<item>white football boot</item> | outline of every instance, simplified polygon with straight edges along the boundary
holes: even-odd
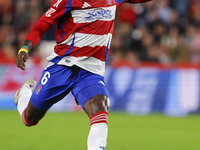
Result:
[[[21,95],[20,90],[24,87],[30,88],[32,91],[34,90],[36,85],[36,81],[30,78],[31,79],[26,80],[26,81],[21,88],[16,91],[14,98],[14,102],[17,106],[18,102],[18,101]]]

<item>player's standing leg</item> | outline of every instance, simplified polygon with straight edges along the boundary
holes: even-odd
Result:
[[[105,150],[106,145],[107,143],[108,125],[108,110],[110,105],[110,101],[109,98],[103,95],[96,95],[85,103],[84,107],[85,109],[85,111],[90,118],[90,124],[91,126],[87,142],[88,150]]]

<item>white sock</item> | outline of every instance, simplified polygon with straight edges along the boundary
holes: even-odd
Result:
[[[108,126],[106,123],[97,123],[92,125],[91,126],[90,131],[89,133],[87,142],[88,150],[105,150],[105,149],[107,142]]]
[[[90,131],[89,133],[87,142],[88,150],[105,150],[107,142],[108,126],[108,112],[104,111],[101,111],[93,115],[90,119],[90,124],[91,126]]]
[[[28,104],[30,100],[30,98],[32,94],[32,90],[30,88],[24,87],[20,89],[20,97],[18,101],[17,108],[20,115],[21,117],[23,112],[24,111]]]

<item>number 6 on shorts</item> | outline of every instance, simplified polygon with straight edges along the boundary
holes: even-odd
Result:
[[[41,84],[44,85],[45,85],[50,77],[50,73],[48,72],[46,72],[41,80]]]

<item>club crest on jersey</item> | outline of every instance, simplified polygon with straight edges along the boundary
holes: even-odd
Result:
[[[111,19],[112,17],[111,10],[95,10],[86,14],[90,15],[87,17],[85,17],[86,20],[89,21],[87,20],[92,21],[100,19],[105,19],[103,18],[107,19]]]
[[[40,83],[35,91],[35,94],[38,95],[41,90],[42,86]]]

